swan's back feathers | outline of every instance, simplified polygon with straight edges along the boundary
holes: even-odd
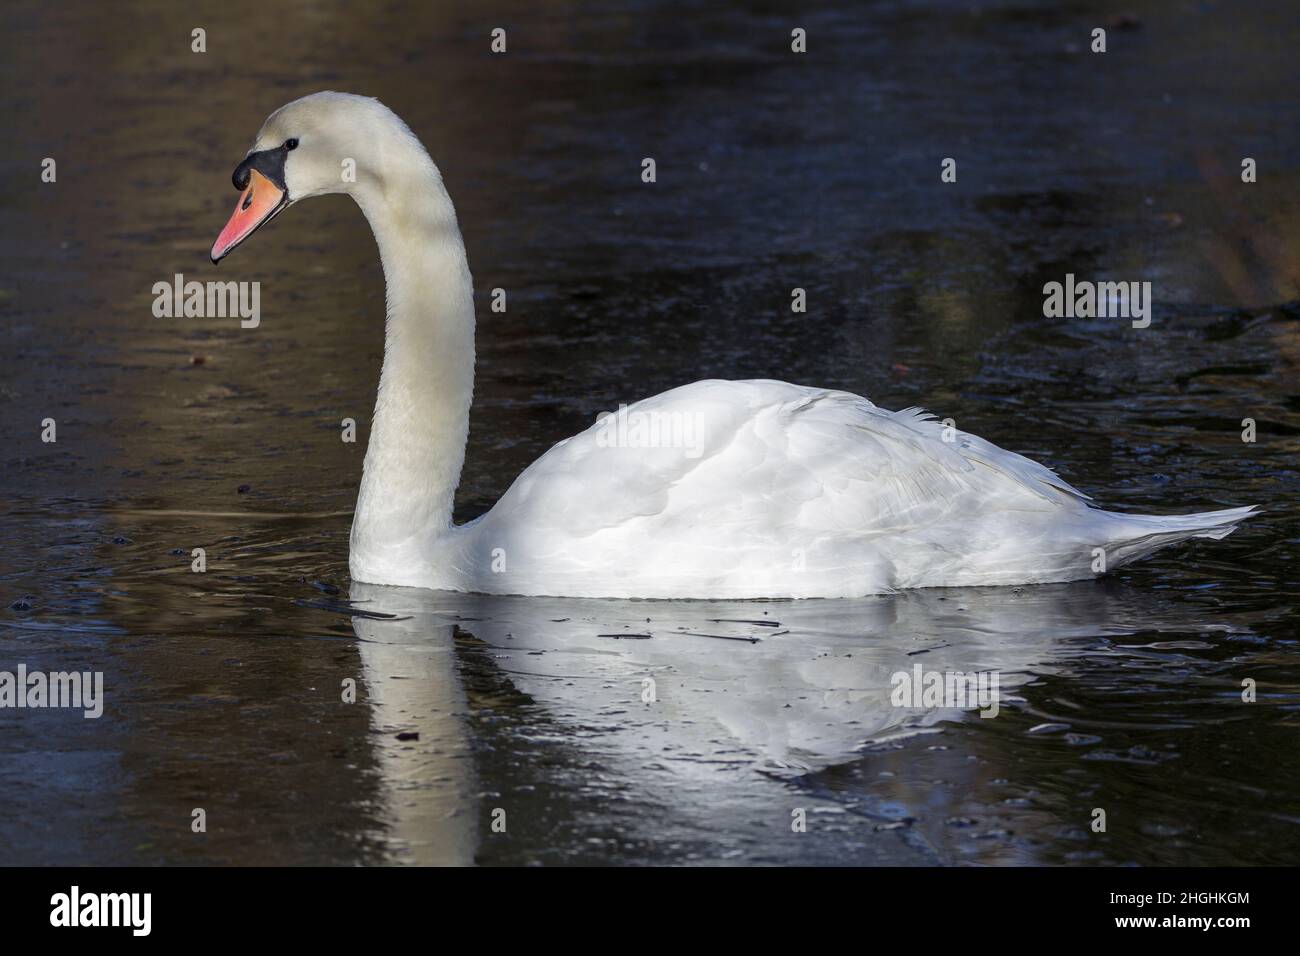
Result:
[[[1111,528],[1083,495],[1046,467],[949,426],[919,408],[889,412],[854,394],[765,380],[710,381],[680,387],[627,407],[548,451],[521,474],[494,509],[472,528],[456,558],[456,574],[475,578],[480,589],[518,593],[677,597],[837,596],[943,584],[998,584],[1088,576],[1092,546],[1109,546]],[[487,570],[496,554],[498,570]]]
[[[940,458],[945,466],[964,470],[983,467],[1020,482],[1025,488],[1055,502],[1062,497],[1083,501],[1091,500],[1087,495],[1074,488],[1045,466],[1028,458],[1003,449],[975,435],[956,429],[922,408],[914,406],[895,412],[881,410],[865,399],[845,392],[823,392],[818,401],[842,401],[865,406],[874,414],[859,416],[853,423],[855,427],[868,429],[886,422],[900,426],[916,434],[920,440],[912,445],[920,452],[938,456],[940,447],[952,452]],[[901,434],[891,428],[887,434],[897,440]]]

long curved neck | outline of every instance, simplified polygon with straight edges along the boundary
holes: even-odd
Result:
[[[418,157],[355,195],[374,232],[382,259],[387,301],[384,360],[351,536],[351,569],[354,580],[398,582],[393,573],[427,553],[432,542],[451,529],[454,495],[464,460],[474,376],[474,315],[472,281],[454,209],[437,168],[420,149]]]

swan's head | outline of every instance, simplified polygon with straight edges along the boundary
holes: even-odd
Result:
[[[410,160],[428,159],[418,141],[401,120],[376,99],[350,94],[323,91],[291,102],[272,113],[264,122],[250,150],[235,169],[231,179],[241,195],[230,218],[211,249],[211,260],[216,263],[289,205],[309,197],[341,192],[356,195],[366,189],[382,188],[382,170]]]

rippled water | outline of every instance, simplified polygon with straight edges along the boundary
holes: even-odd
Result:
[[[811,4],[794,21],[773,5],[504,4],[471,12],[391,3],[364,17],[332,4],[289,3],[275,30],[253,29],[252,4],[226,3],[197,17],[164,3],[118,8],[19,2],[4,13],[0,309],[4,535],[0,537],[0,669],[102,669],[108,701],[100,721],[61,711],[0,711],[0,848],[4,862],[314,862],[1295,863],[1300,828],[1295,742],[1300,691],[1295,576],[1300,337],[1295,15],[1279,8],[1151,3],[1134,30],[1113,23],[1105,57],[1087,53],[1087,32],[1115,14],[1106,4]],[[1258,503],[1267,511],[1228,540],[1181,546],[1097,583],[1018,589],[924,591],[851,602],[670,603],[485,598],[351,585],[346,540],[364,447],[338,441],[341,418],[367,423],[381,358],[382,276],[363,218],[342,198],[297,206],[221,265],[220,278],[262,282],[262,324],[152,317],[153,282],[216,276],[205,255],[234,198],[227,179],[266,112],[320,87],[372,93],[393,107],[428,144],[457,203],[480,298],[478,382],[459,517],[482,513],[530,460],[604,410],[700,377],[771,377],[854,390],[889,408],[920,404],[999,444],[1043,461],[1110,508],[1163,513]],[[1065,275],[1153,282],[1154,323],[1043,319],[1041,286]],[[926,668],[1000,671],[1000,715],[888,705],[889,675],[922,662]],[[809,55],[785,53],[790,26],[809,29]],[[511,53],[492,58],[486,35],[506,25]],[[509,289],[509,313],[487,311],[488,289]],[[1259,183],[1239,183],[1240,157],[1258,159]],[[943,156],[958,158],[959,183],[938,183]],[[640,184],[644,155],[658,158],[659,183]],[[42,157],[58,159],[58,183],[38,182]],[[808,314],[788,311],[794,286],[808,290]],[[208,53],[190,53],[192,27],[208,30]],[[207,548],[208,573],[190,573],[193,547]],[[44,417],[58,420],[58,443],[40,443]],[[194,807],[207,810],[208,833],[190,832]],[[1107,810],[1107,833],[1091,831],[1094,807]],[[1257,681],[1258,702],[1241,702],[1243,679]]]

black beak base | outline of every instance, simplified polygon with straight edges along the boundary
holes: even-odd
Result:
[[[235,169],[232,175],[232,182],[236,189],[242,191],[248,186],[250,170],[255,169],[267,178],[279,189],[287,194],[287,188],[285,182],[285,162],[288,151],[283,147],[250,153]]]

